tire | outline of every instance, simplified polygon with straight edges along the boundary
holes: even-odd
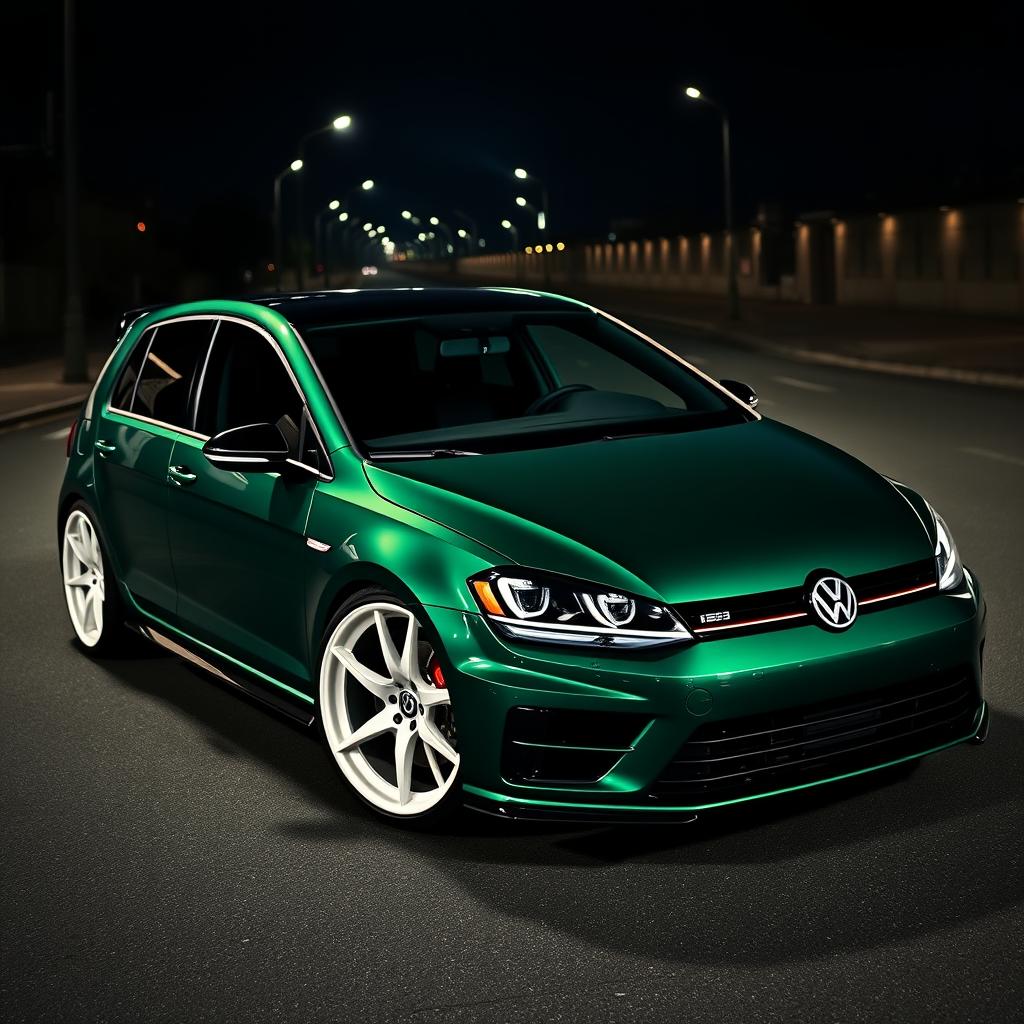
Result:
[[[92,510],[83,501],[74,502],[60,528],[60,567],[67,609],[79,644],[89,656],[102,657],[122,653],[130,649],[134,638],[125,626],[125,614],[116,579],[102,544]]]
[[[457,749],[450,693],[428,676],[427,665],[433,673],[434,645],[411,608],[392,594],[374,587],[351,595],[338,609],[326,629],[319,653],[318,719],[328,755],[351,791],[378,814],[402,823],[435,823],[450,817],[461,805],[461,762]]]

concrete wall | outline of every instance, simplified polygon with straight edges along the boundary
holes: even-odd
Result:
[[[756,299],[1024,315],[1024,202],[974,207],[875,215],[847,220],[818,216],[796,221],[792,229],[793,273],[776,274],[772,284],[762,264],[762,231],[756,226],[737,232],[740,295]],[[729,243],[723,231],[719,233],[599,243],[549,252],[494,253],[458,259],[458,270],[470,275],[526,285],[557,287],[571,283],[724,296]]]

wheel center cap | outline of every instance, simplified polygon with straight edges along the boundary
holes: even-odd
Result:
[[[403,690],[399,695],[399,707],[401,711],[406,717],[411,718],[416,716],[418,705],[418,701],[415,695],[409,690]]]

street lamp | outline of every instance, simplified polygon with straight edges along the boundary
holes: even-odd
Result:
[[[507,218],[500,221],[501,227],[505,229],[511,233],[513,245],[513,251],[518,251],[519,245],[519,233],[517,227]]]
[[[537,226],[546,241],[549,216],[549,207],[547,187],[536,175],[532,175],[525,169],[521,167],[516,167],[513,172],[515,178],[525,181],[532,180],[539,188],[541,192],[541,203],[539,209],[534,208],[537,220]],[[519,196],[516,201],[519,206],[526,206],[525,199],[522,203]]]
[[[473,248],[473,243],[478,239],[478,229],[477,224],[474,219],[464,212],[456,209],[452,212],[468,225],[469,231],[461,229],[458,232],[459,237],[464,239],[467,255],[471,253]]]
[[[301,138],[298,144],[298,152],[300,160],[305,159],[305,149],[308,142],[316,137],[329,132],[346,132],[352,127],[353,119],[349,114],[342,114],[332,119],[329,123],[309,132]],[[304,243],[303,191],[300,178],[296,190],[297,220],[299,229],[297,259],[298,273],[298,285],[300,291],[305,287],[305,259],[303,251]]]
[[[281,291],[281,281],[283,257],[283,244],[281,214],[281,195],[283,179],[290,174],[300,171],[304,162],[300,159],[295,159],[274,178],[274,208],[273,212],[275,285],[277,291]]]
[[[706,103],[717,111],[721,117],[722,132],[723,186],[726,237],[728,246],[727,265],[727,287],[728,317],[733,320],[740,320],[740,305],[738,283],[737,258],[735,239],[733,233],[733,209],[731,175],[730,130],[728,112],[723,106],[696,87],[691,85],[685,88],[685,95],[692,100]]]

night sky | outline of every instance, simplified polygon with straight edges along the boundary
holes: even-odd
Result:
[[[682,99],[681,87],[691,81],[723,100],[732,114],[738,216],[749,219],[762,199],[780,202],[788,211],[880,209],[1018,196],[1024,187],[1024,76],[1020,61],[1024,28],[1017,5],[971,5],[915,23],[893,17],[893,8],[844,7],[845,18],[823,23],[824,4],[779,8],[762,3],[751,17],[739,7],[531,4],[230,4],[178,2],[155,13],[142,4],[80,4],[81,159],[84,190],[165,219],[187,220],[234,208],[269,219],[273,175],[289,162],[300,135],[344,112],[356,118],[350,136],[325,136],[308,151],[306,195],[318,205],[367,176],[380,185],[366,214],[396,233],[401,208],[444,217],[461,208],[479,221],[482,235],[498,241],[502,215],[517,219],[511,168],[520,164],[548,179],[554,238],[600,238],[616,220],[631,218],[669,230],[715,227],[721,219],[718,119],[712,110]],[[39,136],[45,88],[60,85],[61,6],[51,0],[0,15],[7,61],[1,143],[25,142]]]

